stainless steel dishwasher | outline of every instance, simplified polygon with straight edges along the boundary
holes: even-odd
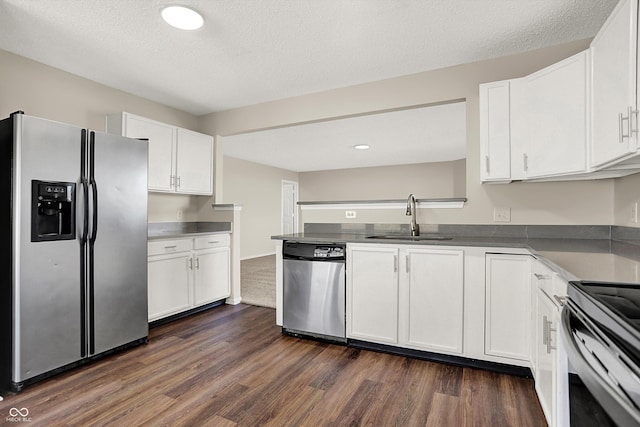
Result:
[[[333,341],[346,342],[345,313],[345,245],[330,243],[301,243],[293,241],[285,241],[283,245],[283,332],[294,335],[305,335]]]

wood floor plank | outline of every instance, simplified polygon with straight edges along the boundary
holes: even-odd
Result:
[[[148,344],[118,353],[27,387],[20,394],[5,394],[0,406],[0,420],[5,420],[11,407],[28,408],[32,426],[202,426],[327,426],[360,425],[380,426],[449,425],[485,426],[544,426],[544,418],[531,380],[474,369],[457,367],[426,361],[286,336],[275,324],[275,310],[241,304],[236,306],[221,306],[151,329]]]
[[[431,403],[426,424],[427,427],[457,427],[461,425],[460,420],[460,397],[439,393],[434,393]]]

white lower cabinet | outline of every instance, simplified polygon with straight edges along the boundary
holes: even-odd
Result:
[[[401,251],[404,257],[404,268],[400,285],[400,343],[407,347],[432,351],[461,354],[463,339],[464,275],[464,254],[462,250],[406,249]]]
[[[148,262],[148,316],[150,321],[171,315],[191,308],[192,273],[188,266],[191,259],[191,252],[179,252],[163,255],[150,256]]]
[[[503,358],[530,362],[530,323],[531,319],[530,284],[530,265],[531,257],[527,255],[493,254],[486,254],[485,279],[485,354]]]
[[[229,269],[230,255],[230,247],[223,247],[214,249],[194,251],[195,258],[194,275],[194,305],[197,306],[226,298],[230,295],[230,273]]]
[[[347,293],[346,297],[347,325],[347,337],[386,344],[398,345],[398,249],[393,247],[386,247],[378,245],[360,246],[353,246],[347,245]]]
[[[409,348],[460,354],[462,350],[463,332],[463,288],[464,252],[460,250],[445,250],[422,247],[393,247],[377,245],[347,245],[347,337],[357,339]]]
[[[149,321],[153,321],[213,302],[227,298],[230,294],[230,239],[227,233],[189,238],[151,241],[148,245],[148,311]]]
[[[548,425],[552,427],[568,425],[569,414],[568,401],[568,387],[567,358],[561,347],[559,336],[559,330],[561,318],[561,305],[557,297],[566,295],[566,284],[557,274],[537,260],[532,262],[532,284],[535,294],[535,311],[532,331],[535,341],[532,349],[533,357],[532,369],[534,373],[536,391]]]

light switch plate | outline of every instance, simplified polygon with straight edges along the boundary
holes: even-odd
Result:
[[[494,208],[494,222],[510,222],[511,220],[511,215],[510,208],[496,208],[498,207]]]
[[[345,211],[345,218],[350,219],[355,219],[356,217],[356,211]]]

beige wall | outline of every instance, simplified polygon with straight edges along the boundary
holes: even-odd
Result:
[[[394,166],[375,167],[309,172],[300,173],[300,201],[368,200],[399,199],[406,198],[410,193],[414,193],[419,198],[440,198],[465,197],[465,159],[455,161]]]
[[[282,180],[299,182],[297,173],[229,157],[224,157],[223,184],[224,203],[233,203],[241,205],[241,258],[247,258],[274,253],[275,243],[269,238],[273,235],[281,234],[281,192]]]
[[[184,112],[111,88],[8,52],[0,50],[0,118],[6,118],[11,113],[17,110],[23,110],[26,114],[102,131],[105,129],[105,118],[107,114],[122,111],[126,111],[178,126],[197,130],[198,121],[196,117]],[[149,193],[149,220],[153,222],[158,221],[176,221],[176,210],[183,210],[187,219],[194,220],[196,202],[193,197]]]
[[[463,209],[424,209],[419,212],[419,222],[492,224],[494,207],[511,208],[512,224],[610,224],[614,222],[614,180],[555,183],[517,183],[506,185],[480,185],[478,84],[523,76],[563,59],[587,48],[589,41],[584,40],[537,51],[375,82],[231,110],[201,117],[201,126],[215,130],[220,136],[347,116],[441,102],[456,99],[466,99],[467,135],[466,188],[467,203]],[[375,183],[368,184],[355,180],[346,179],[341,182],[339,194],[367,194],[367,198],[387,198]],[[356,222],[406,222],[403,212],[377,210],[359,213]],[[305,222],[344,221],[344,211],[304,211],[303,218]],[[321,183],[306,178],[306,174],[301,174],[301,194],[314,198]],[[395,171],[383,176],[391,181],[395,179]],[[403,186],[403,193],[408,193],[409,186]],[[415,191],[419,197],[425,197],[419,191]]]
[[[640,224],[631,222],[631,217],[632,205],[636,203],[640,204],[640,174],[635,174],[623,178],[615,179],[615,217],[614,224],[619,226],[640,227]]]

